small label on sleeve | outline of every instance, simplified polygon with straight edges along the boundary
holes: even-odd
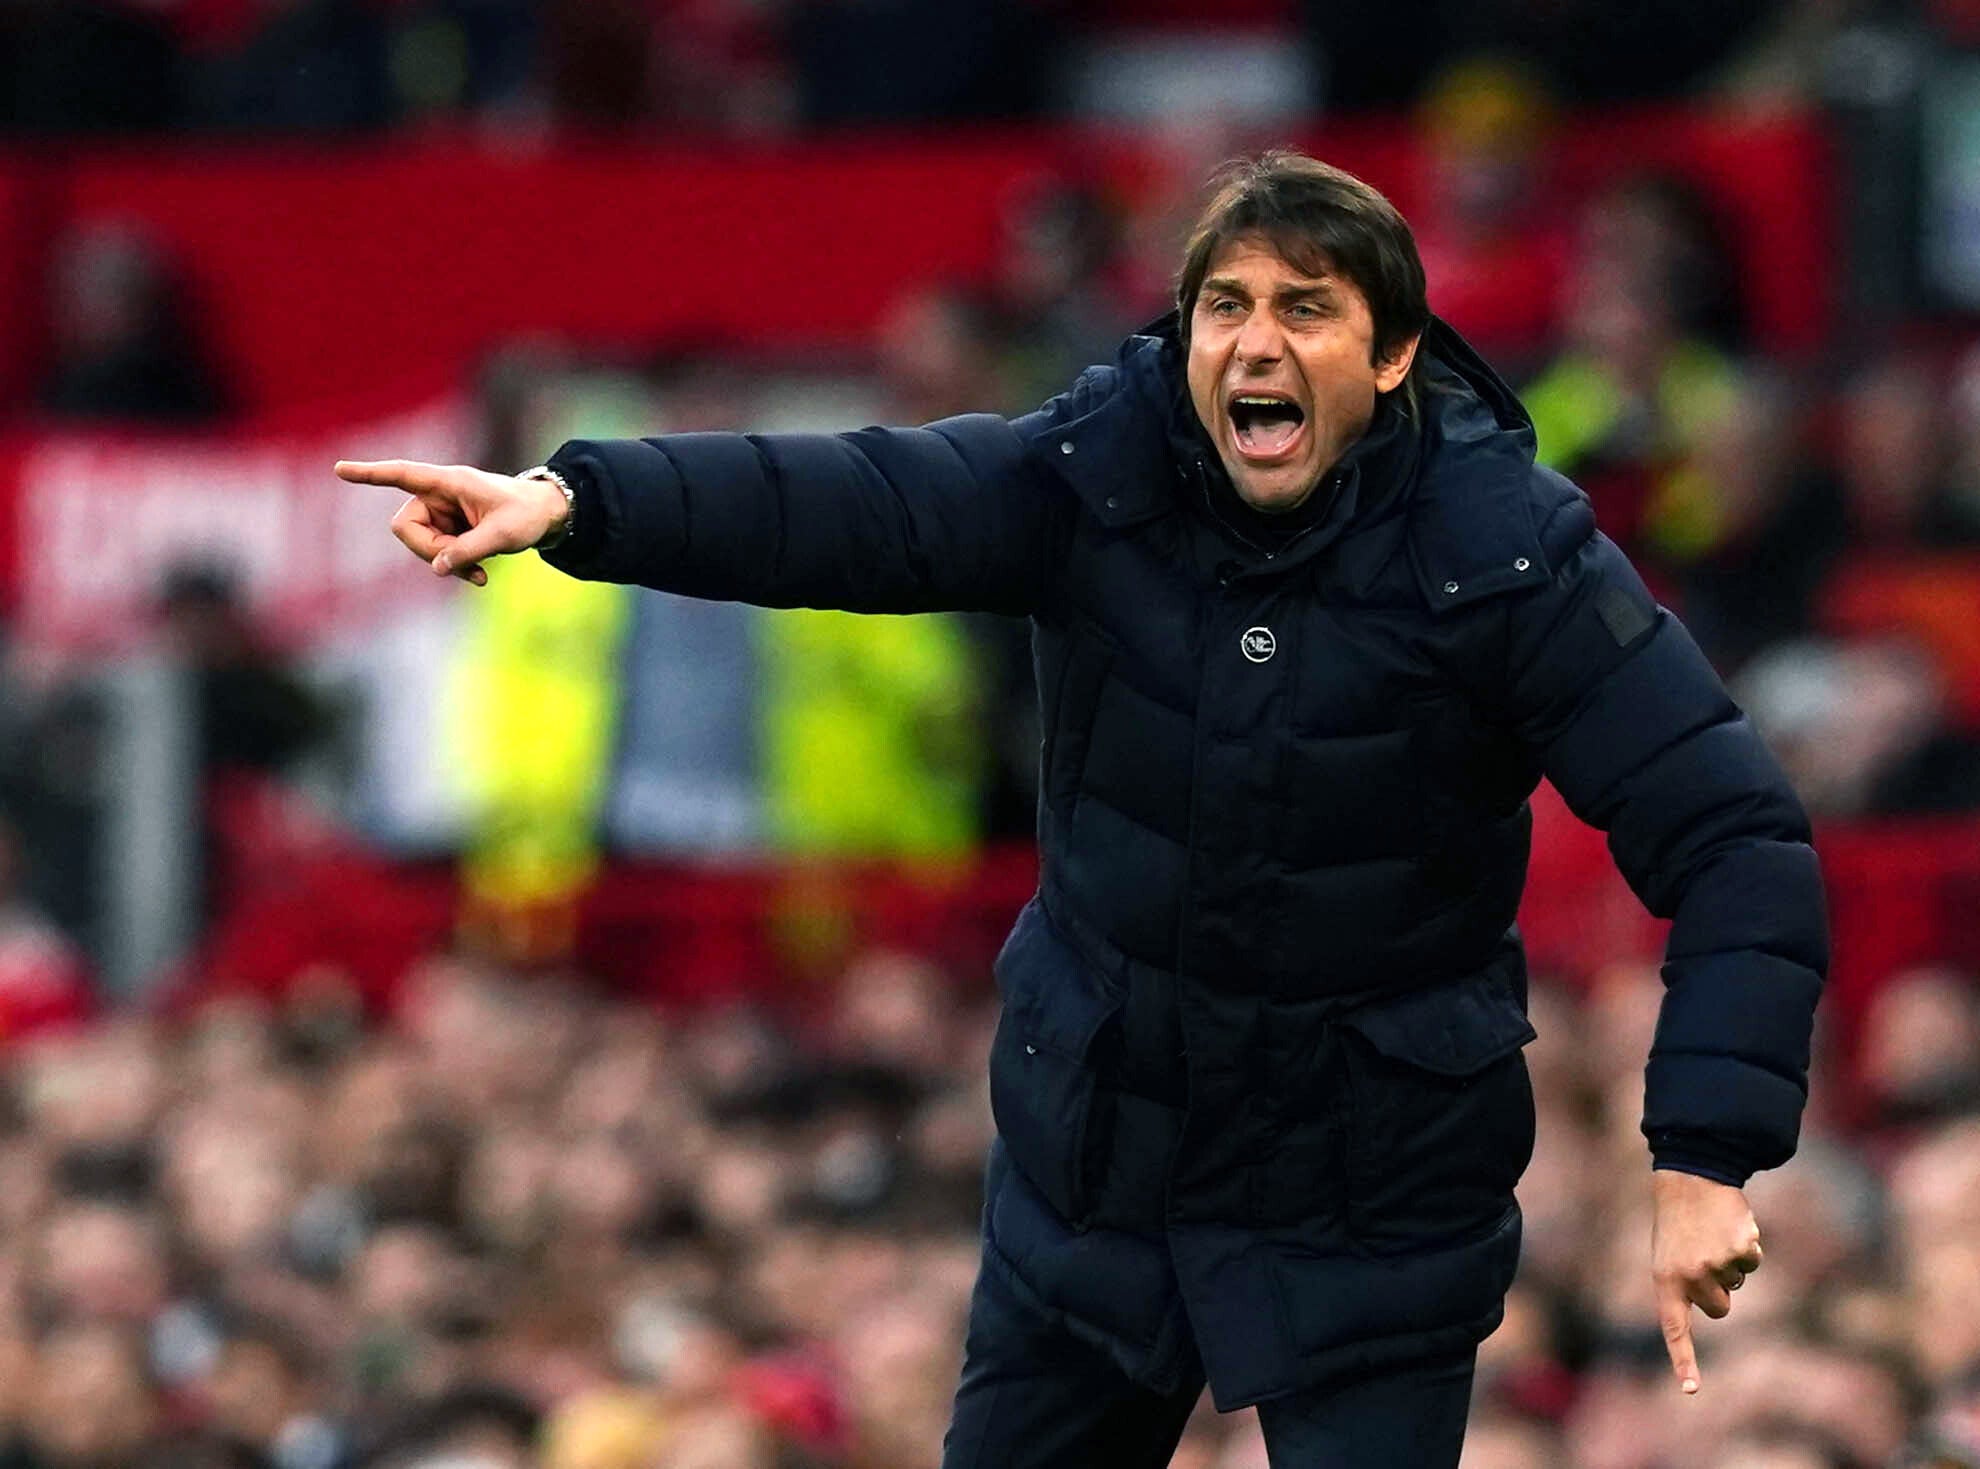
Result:
[[[1611,583],[1598,592],[1595,602],[1597,613],[1618,646],[1626,646],[1651,627],[1654,621],[1654,604],[1638,597],[1637,588]]]

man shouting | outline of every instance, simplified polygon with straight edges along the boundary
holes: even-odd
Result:
[[[1450,1469],[1459,1458],[1476,1344],[1498,1324],[1520,1248],[1514,1189],[1534,1144],[1523,955],[1512,925],[1526,872],[1530,793],[1544,774],[1582,818],[1607,830],[1617,863],[1649,909],[1674,921],[1642,1123],[1656,1175],[1651,1265],[1679,1389],[1697,1390],[1689,1308],[1719,1317],[1762,1250],[1741,1186],[1793,1152],[1826,956],[1820,881],[1804,815],[1781,773],[1678,621],[1657,606],[1572,483],[1535,465],[1532,424],[1508,387],[1427,307],[1425,276],[1407,223],[1363,182],[1303,155],[1275,152],[1231,168],[1204,209],[1180,269],[1176,309],[1035,413],[823,436],[694,435],[569,445],[522,477],[401,462],[338,465],[344,478],[408,491],[393,529],[436,572],[481,581],[486,557],[533,547],[567,573],[713,598],[877,612],[980,608],[1031,618],[1042,716],[1041,879],[995,966],[1005,1006],[990,1065],[998,1138],[988,1165],[981,1262],[946,1469],[1149,1469],[1166,1463],[1205,1381],[1221,1409],[1257,1403],[1273,1464]]]

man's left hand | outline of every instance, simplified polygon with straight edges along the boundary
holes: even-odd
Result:
[[[1682,1391],[1695,1394],[1700,1380],[1691,1333],[1690,1308],[1694,1303],[1712,1319],[1724,1318],[1731,1309],[1731,1293],[1762,1263],[1759,1227],[1740,1189],[1702,1177],[1672,1170],[1653,1171],[1654,1219],[1652,1233],[1653,1270],[1661,1329]]]

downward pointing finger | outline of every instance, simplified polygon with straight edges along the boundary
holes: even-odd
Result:
[[[1690,1327],[1689,1304],[1679,1292],[1664,1288],[1660,1293],[1659,1313],[1661,1329],[1681,1391],[1694,1395],[1699,1389],[1699,1375]]]

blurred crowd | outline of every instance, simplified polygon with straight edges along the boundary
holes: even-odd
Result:
[[[438,125],[485,125],[506,130],[644,128],[758,136],[835,123],[1021,115],[1037,106],[1038,53],[1030,49],[1053,6],[995,0],[888,0],[850,6],[801,0],[9,0],[0,14],[0,126],[28,135],[343,134]],[[925,63],[910,76],[884,70],[905,54]]]
[[[10,1469],[534,1469],[933,1469],[954,1381],[975,1257],[979,1180],[991,1132],[984,1067],[996,1009],[985,984],[898,953],[867,952],[806,1006],[653,1014],[560,975],[522,976],[461,955],[434,955],[409,976],[389,1017],[369,1024],[334,971],[307,973],[273,1006],[217,1001],[168,1018],[132,1014],[38,1039],[9,1065],[0,1132],[0,1462]],[[1797,1161],[1749,1188],[1768,1253],[1724,1323],[1700,1323],[1704,1391],[1679,1398],[1653,1317],[1640,1078],[1662,988],[1651,963],[1627,963],[1578,984],[1534,986],[1539,1150],[1523,1185],[1527,1250],[1502,1329],[1483,1347],[1466,1469],[1959,1469],[1980,1463],[1980,1012],[1970,977],[1931,967],[1896,977],[1877,1002],[1864,1039],[1871,1125],[1845,1136],[1824,1115],[1822,1082]],[[1255,1419],[1203,1409],[1174,1461],[1188,1469],[1264,1469]]]
[[[219,1003],[172,1022],[130,1015],[34,1045],[10,1065],[0,1155],[0,1464],[55,1469],[228,1465],[630,1468],[927,1464],[941,1434],[973,1267],[976,1190],[989,1128],[981,1081],[992,1015],[979,985],[965,1001],[924,964],[876,953],[846,973],[835,1002],[795,1024],[741,1011],[665,1019],[556,978],[521,979],[441,956],[407,979],[391,1025],[368,1029],[333,974],[306,976],[275,1011]]]
[[[1823,44],[1855,21],[1892,21],[1971,41],[1980,30],[1967,0],[1666,0],[1654,7],[1581,0],[1407,0],[1374,8],[1308,0],[9,0],[0,5],[0,131],[35,136],[342,133],[463,124],[509,129],[626,129],[754,136],[852,124],[1023,118],[1102,106],[1108,71],[1130,90],[1138,83],[1136,44],[1150,35],[1194,37],[1192,95],[1207,70],[1231,97],[1262,89],[1270,111],[1407,106],[1450,59],[1489,45],[1534,58],[1557,93],[1581,103],[1679,95],[1703,86],[1812,92]]]

